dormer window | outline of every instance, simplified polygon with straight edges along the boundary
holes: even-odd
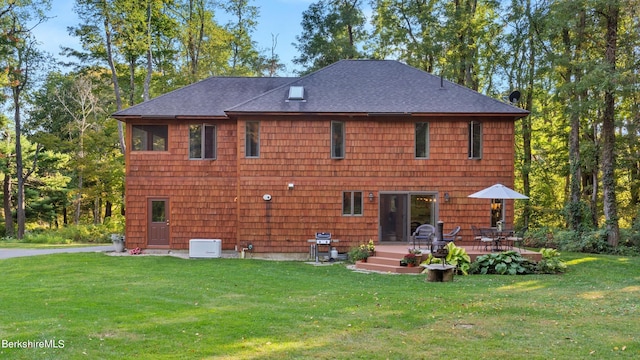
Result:
[[[302,86],[290,86],[288,96],[288,100],[291,101],[300,101],[304,100],[304,87]]]

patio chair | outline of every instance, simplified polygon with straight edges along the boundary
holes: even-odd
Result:
[[[482,228],[480,229],[481,237],[480,241],[484,246],[485,252],[489,248],[493,249],[494,248],[495,240],[493,229],[486,228]]]
[[[524,233],[529,229],[525,228],[521,228],[513,233],[513,235],[506,238],[506,240],[510,245],[511,243],[511,248],[513,248],[513,246],[517,244],[518,249],[521,253],[522,249],[522,244],[524,240]]]
[[[425,224],[418,226],[412,235],[413,247],[416,248],[416,241],[418,244],[418,249],[422,241],[424,240],[427,246],[430,246],[432,239],[435,234],[436,230],[434,226],[429,224]]]
[[[479,249],[482,245],[482,243],[481,238],[482,240],[482,235],[480,229],[473,225],[472,224],[471,228],[473,235],[473,248],[475,249]]]
[[[481,229],[477,228],[477,226],[471,226],[474,237],[474,245],[473,247],[479,249],[484,245],[485,251],[490,244],[492,245],[494,241],[493,237],[489,230]]]
[[[460,232],[461,228],[460,226],[456,226],[451,232],[444,234],[443,235],[443,241],[452,242],[454,242],[457,234]]]

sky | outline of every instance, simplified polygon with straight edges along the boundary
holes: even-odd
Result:
[[[292,62],[293,58],[297,56],[297,50],[292,43],[296,42],[295,37],[301,34],[302,29],[300,24],[303,13],[314,0],[253,0],[252,5],[259,7],[259,15],[257,28],[253,35],[253,39],[257,42],[259,50],[264,50],[268,55],[272,45],[272,34],[278,37],[275,51],[286,66],[286,70],[278,75],[283,76],[293,76],[298,69]],[[81,48],[77,38],[68,35],[67,28],[71,26],[76,26],[80,23],[73,10],[74,0],[51,0],[53,10],[48,14],[50,18],[46,23],[38,25],[34,30],[35,37],[41,44],[39,48],[58,57],[61,47]],[[217,20],[224,26],[227,21],[217,16]]]

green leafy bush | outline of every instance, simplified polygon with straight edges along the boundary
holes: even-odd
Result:
[[[539,251],[542,255],[542,259],[537,264],[536,268],[536,272],[544,274],[552,274],[561,273],[565,272],[567,267],[565,263],[559,259],[561,253],[554,249],[544,248]]]
[[[524,240],[524,246],[529,247],[539,248],[546,247],[555,247],[554,230],[548,227],[544,227],[537,229],[528,231]]]
[[[507,252],[493,253],[480,256],[470,265],[469,272],[473,274],[497,274],[506,275],[531,274],[535,272],[536,268],[536,263],[524,257],[519,253],[515,251],[505,251]]]
[[[117,221],[108,221],[104,224],[98,225],[70,225],[56,229],[38,230],[25,233],[23,241],[27,243],[54,244],[87,243],[111,243],[110,235],[115,233],[120,234],[124,234],[124,228],[122,223]]]
[[[468,275],[471,264],[470,258],[465,249],[461,247],[457,247],[452,241],[447,244],[448,252],[446,259],[446,263],[453,266],[456,266],[456,272],[464,275]],[[431,253],[428,257],[423,263],[441,263],[441,258],[434,258]]]
[[[371,255],[375,252],[375,245],[373,240],[369,240],[369,242],[365,244],[362,244],[356,247],[351,248],[348,253],[348,258],[350,262],[355,262],[361,260],[365,260]]]
[[[580,244],[580,235],[577,231],[567,230],[560,230],[555,232],[554,239],[555,247],[561,248],[564,251],[576,252],[580,252],[581,245]]]
[[[39,232],[37,233],[26,233],[23,239],[24,243],[43,244],[70,244],[74,242],[72,240],[64,237],[59,234],[46,232]]]

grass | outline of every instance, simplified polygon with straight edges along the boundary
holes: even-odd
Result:
[[[89,247],[102,246],[109,245],[109,243],[73,243],[59,244],[37,243],[28,243],[20,241],[14,240],[0,240],[0,248],[29,249],[51,249],[66,248],[85,247]]]
[[[453,283],[427,283],[424,276],[369,274],[353,272],[342,265],[316,267],[302,263],[231,259],[190,260],[168,257],[113,257],[93,253],[52,255],[0,260],[1,281],[0,340],[13,341],[64,340],[64,348],[0,349],[0,357],[12,359],[281,359],[419,359],[423,358],[482,359],[504,358],[516,359],[637,358],[640,354],[640,258],[577,254],[562,254],[569,265],[567,274],[514,276],[487,275],[457,276]]]

